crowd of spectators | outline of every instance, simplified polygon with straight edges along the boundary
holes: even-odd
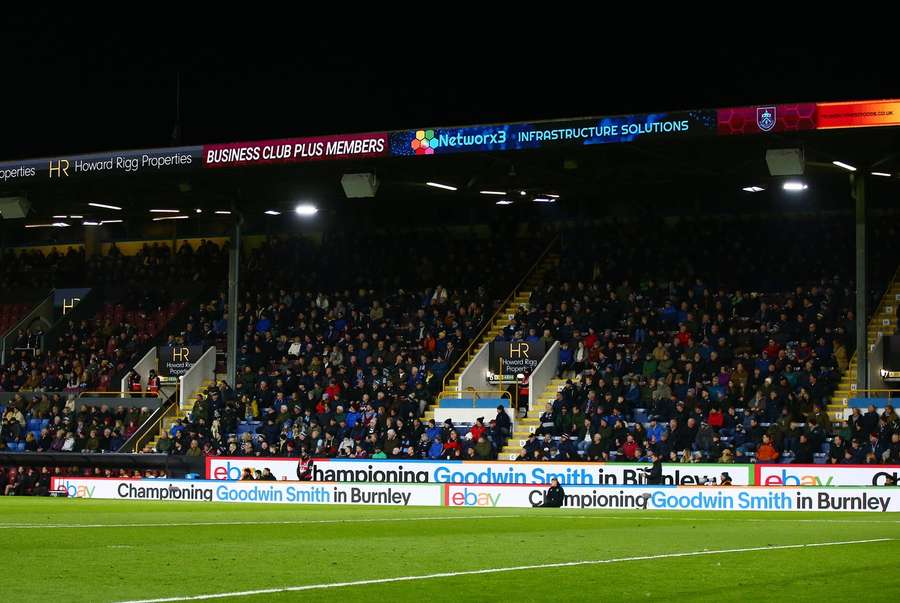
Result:
[[[635,225],[626,247],[619,241],[568,236],[559,273],[549,277],[498,337],[509,341],[561,341],[559,374],[573,378],[541,416],[541,429],[527,441],[520,459],[647,459],[651,450],[666,460],[779,461],[812,462],[832,455],[835,428],[826,409],[832,391],[848,367],[856,332],[854,311],[856,293],[840,263],[823,262],[817,242],[847,247],[832,224],[804,223],[770,233],[771,241],[754,241],[759,229],[714,222],[692,234],[690,244],[680,248],[671,230],[642,230]],[[837,446],[847,443],[848,457],[860,462],[887,462],[895,457],[887,450],[899,427],[891,413],[863,434],[851,422]],[[871,455],[861,453],[873,437],[880,443]],[[719,240],[722,253],[708,254]]]
[[[173,292],[172,283],[183,283],[186,279],[201,287],[205,286],[203,279],[218,282],[217,269],[224,270],[224,251],[212,242],[204,241],[195,250],[185,242],[173,255],[170,247],[158,244],[146,245],[136,255],[126,256],[113,244],[105,255],[85,259],[83,251],[70,248],[65,255],[54,250],[45,256],[38,251],[24,252],[0,271],[0,278],[12,287],[31,273],[37,282],[99,288],[105,301],[92,318],[76,317],[63,320],[62,326],[45,335],[37,322],[32,329],[21,330],[12,349],[7,350],[5,362],[0,368],[0,392],[19,393],[7,407],[6,414],[16,413],[16,420],[4,419],[0,450],[115,451],[136,429],[130,419],[141,420],[133,411],[111,410],[105,407],[87,407],[75,412],[74,399],[82,393],[114,391],[119,389],[119,380],[147,350],[184,306],[185,300]]]
[[[349,256],[316,252],[302,239],[279,240],[255,249],[247,260],[245,287],[237,317],[239,336],[239,376],[234,386],[223,386],[200,399],[187,419],[156,445],[160,450],[186,454],[196,440],[196,449],[221,454],[269,455],[274,454],[298,455],[303,451],[325,456],[386,454],[421,457],[436,452],[435,439],[453,455],[494,455],[502,443],[499,430],[491,433],[490,419],[483,426],[485,442],[449,425],[431,427],[420,419],[441,391],[444,375],[493,313],[521,272],[531,265],[541,249],[541,241],[526,240],[513,247],[489,241],[446,242],[440,252],[420,253],[417,263],[400,270],[401,259],[414,252],[416,240],[399,243],[387,237],[360,241]],[[215,341],[223,347],[228,314],[224,292],[194,312],[188,327],[197,341]],[[363,268],[373,261],[364,248],[389,265],[399,265],[395,272],[355,269],[338,278],[344,263],[359,260]],[[296,272],[308,265],[309,282],[297,282]]]
[[[82,404],[73,394],[66,397],[59,393],[34,393],[34,395],[17,394],[5,406],[1,405],[2,425],[0,429],[0,451],[45,452],[116,452],[151,414],[149,407],[134,407]]]

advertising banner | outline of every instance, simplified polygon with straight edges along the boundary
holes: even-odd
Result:
[[[534,463],[503,461],[460,461],[341,459],[314,459],[312,480],[322,482],[398,483],[448,483],[545,484],[556,478],[564,485],[644,485],[651,465],[631,463],[564,463],[560,462]],[[207,457],[207,478],[215,480],[239,480],[245,467],[254,470],[268,467],[278,480],[296,480],[297,458]],[[753,476],[753,465],[687,464],[663,464],[664,483],[668,485],[699,485],[719,480],[721,473],[727,470],[735,485],[751,485]]]
[[[885,486],[889,477],[896,481],[900,475],[900,466],[892,465],[841,465],[819,464],[761,464],[755,466],[756,470],[755,484],[762,486]]]
[[[390,133],[390,155],[397,156],[437,155],[464,152],[501,151],[630,142],[651,138],[680,138],[697,135],[716,133],[716,110],[699,110],[694,111],[624,115],[582,119],[442,128],[425,128],[397,131]]]
[[[489,368],[494,374],[511,375],[513,380],[517,374],[529,375],[537,366],[546,353],[546,343],[542,341],[536,343],[495,341],[489,343]]]
[[[611,509],[718,511],[846,511],[871,512],[900,512],[900,490],[879,488],[796,488],[732,487],[663,487],[643,486],[619,488],[606,486],[601,487],[573,486],[565,488],[563,507],[583,509]],[[531,507],[542,502],[546,487],[527,485],[520,486],[447,484],[444,498],[447,506],[462,507]]]
[[[900,100],[879,100],[875,101],[862,101],[821,103],[817,103],[818,129],[825,129],[863,127],[892,126],[900,125]]]
[[[203,146],[203,165],[207,168],[230,167],[269,164],[284,164],[313,161],[380,157],[388,155],[387,133],[369,133],[297,138],[209,145]]]
[[[204,350],[202,345],[191,345],[189,346],[157,346],[158,368],[158,375],[164,377],[176,377],[183,376],[200,358],[203,354]]]
[[[347,504],[409,506],[442,506],[443,489],[438,485],[380,484],[320,484],[305,482],[251,481],[228,482],[198,480],[74,478],[52,478],[50,490],[65,490],[69,497],[98,499],[187,501],[212,502],[244,502],[290,504]]]

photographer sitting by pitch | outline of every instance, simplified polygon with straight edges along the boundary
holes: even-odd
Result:
[[[534,507],[553,507],[558,508],[563,506],[565,493],[557,478],[552,478],[550,486],[544,495],[544,499],[542,503],[535,503]]]

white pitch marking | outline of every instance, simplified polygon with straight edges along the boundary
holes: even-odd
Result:
[[[716,550],[709,550],[627,557],[597,560],[590,560],[483,569],[375,579],[346,582],[327,583],[208,594],[125,601],[120,603],[164,603],[261,595],[367,585],[475,575],[479,575],[519,571],[607,564],[626,562],[749,552],[822,547],[883,542],[895,540],[891,538],[880,538],[863,540],[769,546]]]

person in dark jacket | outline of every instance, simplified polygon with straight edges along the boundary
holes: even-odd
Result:
[[[652,463],[647,479],[647,485],[662,485],[662,462],[661,457],[652,451],[650,456]]]
[[[544,495],[543,503],[538,503],[533,506],[540,507],[549,507],[558,508],[563,506],[565,493],[557,478],[553,478],[551,481],[551,485]]]

